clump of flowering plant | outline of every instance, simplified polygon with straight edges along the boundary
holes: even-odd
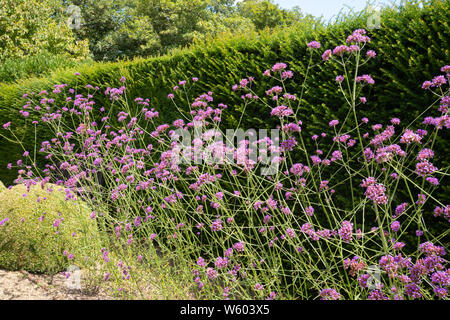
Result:
[[[53,182],[70,190],[96,209],[91,219],[98,219],[110,241],[99,255],[104,263],[105,281],[114,282],[120,292],[127,282],[139,287],[139,271],[151,268],[151,261],[169,260],[176,265],[178,275],[191,284],[193,294],[199,298],[336,299],[430,299],[447,297],[449,273],[446,262],[445,240],[448,234],[433,234],[427,227],[424,217],[448,218],[448,204],[441,202],[435,195],[448,168],[439,168],[438,162],[431,162],[436,135],[450,127],[449,115],[448,66],[441,68],[447,74],[422,84],[441,100],[437,117],[428,116],[422,121],[426,128],[414,128],[415,123],[399,125],[402,119],[386,119],[386,124],[372,123],[364,114],[364,105],[371,103],[363,94],[367,86],[377,85],[372,76],[361,72],[361,68],[378,54],[373,50],[367,50],[370,40],[365,30],[357,29],[348,37],[346,43],[320,53],[321,44],[313,41],[308,44],[311,62],[318,56],[318,63],[336,63],[341,69],[335,83],[349,107],[346,119],[323,119],[330,129],[320,134],[305,133],[298,111],[305,98],[286,91],[286,83],[296,78],[286,63],[278,62],[262,74],[266,80],[275,84],[266,90],[267,100],[252,91],[257,81],[252,77],[242,79],[230,89],[247,104],[260,103],[267,107],[266,115],[279,121],[279,128],[270,137],[250,130],[235,144],[236,130],[229,136],[221,126],[222,116],[229,106],[215,102],[213,92],[202,93],[180,112],[180,118],[171,123],[159,124],[157,108],[150,107],[150,100],[139,97],[131,102],[126,95],[126,78],[120,88],[108,88],[102,93],[99,88],[88,87],[88,95],[77,94],[76,89],[57,84],[52,94],[45,92],[26,96],[22,114],[26,117],[35,112],[40,120],[36,124],[49,126],[56,135],[50,140],[43,141],[39,151],[48,161],[42,171],[35,166],[30,152],[16,166],[19,174],[16,184],[29,180],[33,184]],[[178,109],[177,97],[187,94],[196,81],[181,80],[168,97]],[[111,106],[95,106],[94,97],[99,94],[110,96]],[[111,263],[108,253],[114,251],[120,262]],[[350,205],[340,207],[339,196],[349,199]],[[7,123],[3,129],[13,133],[15,124]],[[437,205],[434,213],[427,210],[428,202]],[[62,106],[53,102],[58,96],[64,96]],[[417,236],[412,240],[407,230],[415,230]],[[407,193],[406,200],[399,201],[398,195]],[[314,67],[310,62],[307,73]]]

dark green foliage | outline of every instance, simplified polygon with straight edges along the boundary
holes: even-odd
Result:
[[[291,10],[282,9],[270,0],[248,0],[237,3],[227,0],[72,0],[59,0],[65,9],[70,5],[75,5],[79,8],[81,25],[73,31],[78,40],[88,40],[91,57],[97,61],[113,61],[143,57],[167,53],[171,48],[178,48],[190,45],[195,41],[204,41],[208,38],[215,38],[226,32],[238,34],[257,29],[274,28],[278,26],[295,24],[299,21],[309,21],[314,24],[319,22],[311,16],[303,15],[298,7]]]
[[[217,103],[223,102],[229,106],[223,118],[223,126],[230,129],[239,123],[243,106],[238,94],[231,92],[231,86],[243,77],[254,76],[256,93],[261,97],[265,96],[264,91],[274,85],[261,74],[277,62],[286,62],[295,75],[288,87],[289,92],[299,94],[309,59],[306,44],[314,39],[322,43],[320,53],[339,44],[356,28],[366,28],[367,14],[363,13],[343,18],[326,28],[297,25],[276,31],[265,31],[258,35],[248,34],[230,38],[223,38],[204,45],[198,44],[188,50],[177,50],[166,56],[124,62],[84,66],[78,70],[60,71],[45,79],[32,79],[17,85],[0,85],[0,125],[11,120],[13,129],[19,128],[19,137],[23,138],[28,151],[34,143],[34,129],[31,125],[23,126],[23,121],[18,111],[25,102],[21,97],[24,93],[37,92],[44,89],[51,92],[53,84],[66,83],[71,87],[81,84],[78,89],[81,93],[85,84],[102,87],[120,87],[119,77],[126,76],[127,96],[149,98],[152,106],[160,112],[160,122],[171,122],[179,117],[177,111],[167,99],[167,95],[177,82],[194,76],[200,79],[192,94],[198,94],[212,90]],[[428,106],[435,101],[433,95],[421,89],[421,83],[439,73],[442,66],[449,63],[450,34],[449,21],[450,1],[428,1],[422,8],[413,4],[401,9],[387,9],[383,11],[381,28],[369,31],[372,42],[368,45],[378,53],[376,59],[363,67],[363,73],[371,74],[376,82],[374,88],[364,92],[369,102],[362,107],[371,124],[384,123],[393,117],[398,117],[406,125],[415,119]],[[306,86],[305,99],[299,111],[304,124],[303,132],[320,134],[330,120],[335,118],[344,119],[347,109],[334,81],[338,73],[338,66],[332,63],[320,64],[311,71]],[[6,164],[19,158],[23,151],[20,147],[0,139],[0,178],[9,184],[15,176],[15,172],[6,170]],[[241,125],[246,128],[271,125],[268,115],[270,111],[259,104],[253,104],[247,107]],[[435,147],[436,154],[440,154],[437,163],[448,164],[444,152],[449,149],[448,139],[442,134]],[[109,100],[105,98],[96,102],[98,106],[106,105]],[[317,53],[313,61],[319,62],[321,57]],[[73,77],[75,71],[82,72],[80,77]],[[46,135],[39,132],[40,139]]]

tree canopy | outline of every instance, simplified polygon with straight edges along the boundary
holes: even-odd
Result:
[[[314,21],[313,17],[303,15],[300,9],[288,10],[281,8],[270,0],[245,0],[238,2],[231,0],[60,0],[0,0],[0,60],[36,54],[41,51],[47,51],[56,54],[65,54],[75,59],[89,55],[94,59],[100,61],[110,61],[164,53],[173,48],[187,46],[195,41],[218,36],[226,32],[237,33],[258,31],[267,28],[273,28],[283,25],[291,25],[307,19]],[[70,25],[71,18],[77,18],[77,25]],[[66,10],[75,5],[77,10]]]

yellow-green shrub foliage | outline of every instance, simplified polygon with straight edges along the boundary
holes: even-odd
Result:
[[[7,189],[1,181],[0,182],[0,193]]]
[[[70,265],[75,265],[81,268],[93,261],[100,250],[100,241],[96,221],[90,218],[90,211],[86,204],[79,200],[66,200],[67,195],[63,187],[46,183],[43,190],[39,184],[31,187],[28,193],[25,185],[18,185],[9,190],[4,190],[0,195],[0,268],[10,270],[24,270],[51,274],[65,270]]]
[[[63,54],[72,59],[79,59],[89,56],[89,44],[87,40],[79,41],[75,41],[75,36],[67,22],[69,15],[64,13],[65,9],[60,0],[0,0],[0,61],[10,58],[15,59],[20,59],[27,56],[32,56],[44,51],[54,54]]]

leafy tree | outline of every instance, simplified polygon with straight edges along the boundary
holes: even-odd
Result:
[[[232,13],[227,15],[216,14],[212,15],[211,19],[205,20],[200,22],[203,32],[201,34],[200,32],[195,35],[194,41],[200,42],[203,41],[208,41],[209,39],[213,39],[225,34],[233,34],[252,33],[256,31],[255,27],[253,23],[250,19],[243,17],[236,13]]]
[[[184,46],[192,42],[196,35],[205,31],[205,28],[202,22],[210,19],[210,14],[208,11],[208,1],[204,0],[138,0],[137,11],[139,14],[148,18],[161,43],[161,47],[165,50],[173,47]]]
[[[0,61],[7,59],[14,59],[26,56],[32,56],[44,51],[56,55],[65,55],[73,59],[78,59],[85,58],[88,53],[88,40],[76,41],[72,31],[66,22],[66,18],[64,14],[64,10],[59,0],[0,0]]]
[[[76,5],[79,9],[81,21],[80,22],[80,27],[73,31],[78,39],[89,39],[90,47],[90,52],[95,60],[114,60],[119,57],[122,48],[123,30],[123,25],[128,24],[133,17],[131,13],[131,7],[132,1],[122,0],[115,1],[105,0],[63,0],[62,4],[66,9],[71,5]]]
[[[240,15],[251,20],[258,31],[267,28],[273,28],[280,25],[291,25],[304,18],[298,6],[293,11],[280,8],[278,5],[273,3],[272,0],[244,0],[241,2],[237,3],[237,10]]]
[[[112,39],[114,43],[118,44],[118,53],[120,57],[149,56],[161,51],[161,44],[160,39],[154,30],[149,18],[145,16],[134,16],[128,24],[123,24],[119,30],[113,35]]]
[[[236,11],[235,0],[209,0],[208,2],[207,9],[213,13],[215,14],[222,15],[229,15],[235,12]]]
[[[285,10],[280,8],[270,0],[245,0],[237,4],[232,0],[60,0],[0,0],[0,59],[12,58],[28,55],[47,50],[54,54],[63,53],[72,57],[85,57],[89,53],[94,60],[107,61],[160,54],[172,48],[186,46],[196,41],[206,41],[226,33],[236,34],[291,24],[304,18],[300,10]],[[72,6],[76,6],[80,19],[76,28],[70,28],[67,18],[74,13],[67,11]]]

